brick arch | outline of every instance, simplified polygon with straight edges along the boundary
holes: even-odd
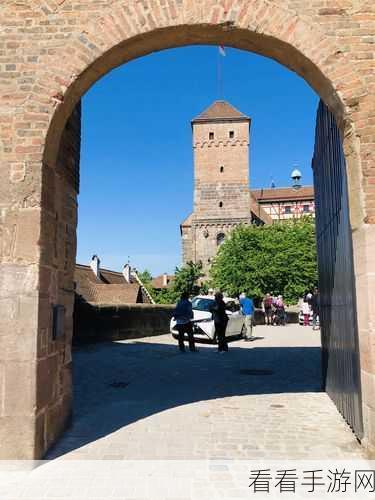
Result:
[[[375,346],[373,329],[375,310],[372,299],[375,292],[374,268],[375,228],[374,174],[373,161],[375,130],[374,70],[372,38],[374,33],[373,6],[369,0],[354,2],[336,0],[334,8],[327,8],[325,0],[100,0],[34,0],[30,2],[3,2],[0,7],[0,40],[2,51],[0,86],[0,161],[4,181],[0,187],[2,235],[0,245],[1,270],[4,285],[0,290],[0,299],[10,305],[2,310],[2,320],[10,332],[23,336],[20,342],[14,343],[15,335],[7,337],[0,354],[0,364],[3,390],[0,396],[0,458],[40,458],[62,431],[69,418],[71,406],[71,345],[76,217],[76,191],[66,164],[66,150],[72,151],[72,138],[75,128],[74,111],[81,97],[99,78],[117,66],[155,51],[192,44],[223,44],[270,57],[297,73],[318,93],[334,113],[343,133],[351,190],[350,208],[356,263],[356,285],[361,297],[358,317],[366,408],[365,423],[370,430],[375,428],[375,407],[373,401],[375,382]],[[66,305],[65,338],[51,342],[51,304]],[[357,29],[371,40],[358,41],[354,33]],[[375,446],[374,432],[366,430],[368,442]],[[336,32],[339,23],[342,34]]]
[[[363,95],[365,87],[353,70],[342,73],[342,68],[352,67],[344,54],[331,38],[327,38],[319,26],[304,19],[294,11],[276,5],[268,0],[224,0],[220,2],[195,0],[185,1],[171,0],[162,7],[163,2],[116,0],[112,5],[110,11],[88,20],[81,31],[74,36],[56,58],[49,58],[50,80],[46,81],[45,72],[39,85],[50,88],[53,110],[44,153],[44,161],[52,166],[56,161],[58,145],[64,125],[80,97],[101,77],[117,66],[155,51],[194,44],[221,44],[253,52],[271,58],[300,75],[315,90],[334,113],[339,123],[343,124],[348,108],[355,95]],[[55,12],[62,8],[58,3],[50,1],[50,8]],[[44,4],[43,12],[48,13]]]

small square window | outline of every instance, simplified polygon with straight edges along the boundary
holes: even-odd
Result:
[[[232,138],[230,139],[234,138],[234,131],[229,131],[229,138]]]
[[[309,205],[303,205],[303,212],[305,213],[309,213],[310,209],[309,211]]]
[[[214,132],[209,132],[209,140],[214,140]]]
[[[285,214],[291,214],[291,206],[285,206]]]

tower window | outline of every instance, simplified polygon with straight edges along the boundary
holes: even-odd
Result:
[[[220,169],[220,173],[223,173],[224,171],[224,166],[221,166]]]
[[[229,138],[232,138],[230,139],[234,138],[234,131],[229,131]]]
[[[225,238],[225,234],[223,233],[219,233],[217,236],[216,240],[217,242],[217,246],[219,246],[224,242]]]
[[[219,203],[219,207],[222,208],[223,207],[223,203],[221,200]]]
[[[209,140],[214,140],[214,132],[209,132]]]

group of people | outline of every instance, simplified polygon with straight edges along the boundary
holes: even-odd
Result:
[[[303,318],[303,326],[310,326],[310,317],[312,311],[312,324],[313,330],[319,328],[318,323],[317,325],[320,311],[320,296],[319,291],[317,287],[315,287],[313,293],[309,292],[305,293],[303,298],[300,301],[300,306],[302,310]]]
[[[176,328],[179,334],[178,339],[179,348],[181,352],[185,352],[184,338],[186,333],[188,337],[189,349],[192,352],[198,352],[195,344],[192,324],[192,320],[194,316],[191,302],[190,302],[188,293],[184,292],[176,306],[173,315],[176,321]],[[225,333],[229,319],[226,310],[226,305],[223,299],[223,294],[217,291],[214,296],[214,300],[210,310],[214,323],[219,352],[228,352],[228,345]],[[246,341],[250,341],[254,339],[253,334],[253,326],[254,304],[252,299],[247,297],[245,293],[242,293],[239,300],[242,312],[246,318],[244,318],[245,332],[244,337]]]
[[[189,299],[189,294],[184,291],[174,311],[173,315],[176,321],[176,328],[179,334],[178,339],[179,348],[181,352],[185,352],[184,338],[185,334],[188,336],[189,348],[192,353],[197,351],[195,344],[192,321],[194,317],[192,305]],[[229,319],[226,310],[226,306],[221,292],[215,292],[214,299],[210,311],[214,322],[215,330],[218,343],[218,352],[228,352],[228,345],[225,333]],[[262,302],[266,325],[286,325],[286,313],[285,306],[282,295],[274,297],[268,292]],[[244,337],[245,341],[250,341],[254,340],[253,332],[254,320],[254,301],[244,293],[240,293],[239,300],[241,311],[244,316]],[[313,329],[317,328],[317,319],[319,316],[319,309],[320,301],[319,292],[316,287],[313,293],[306,293],[302,302],[302,308],[304,319],[304,325],[309,325],[311,310],[313,313]]]
[[[284,303],[282,295],[274,297],[269,293],[267,293],[263,300],[263,308],[265,319],[265,324],[270,326],[271,325],[279,325],[286,326],[286,312]]]

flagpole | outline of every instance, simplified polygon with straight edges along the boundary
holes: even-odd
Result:
[[[218,49],[217,54],[217,98],[220,99],[220,83],[221,75],[220,58],[220,53]]]
[[[220,47],[218,48],[217,61],[217,87],[218,99],[221,100],[223,99],[223,86],[222,69],[222,65],[221,58],[222,58],[224,54],[222,51],[225,50]]]

